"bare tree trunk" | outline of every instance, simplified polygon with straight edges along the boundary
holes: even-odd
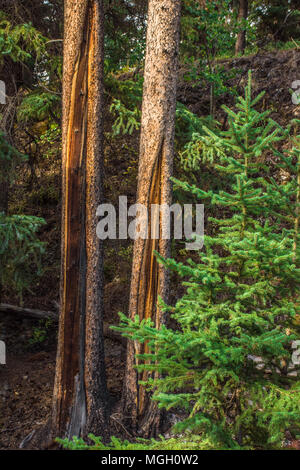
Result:
[[[140,149],[137,202],[146,206],[150,215],[150,204],[171,204],[172,192],[170,177],[172,176],[176,101],[181,0],[149,0],[146,59],[145,66]],[[141,319],[150,317],[157,327],[162,323],[162,314],[157,305],[159,296],[166,301],[168,296],[168,275],[165,269],[157,263],[153,250],[156,250],[165,257],[169,256],[170,240],[162,240],[161,234],[162,228],[160,222],[160,240],[150,240],[150,226],[148,240],[139,239],[135,241],[133,261],[129,313],[131,318],[137,316]],[[125,418],[130,417],[127,424],[135,430],[139,427],[144,436],[153,435],[158,431],[160,418],[157,406],[150,399],[144,388],[138,384],[138,380],[146,378],[147,374],[138,375],[134,367],[136,363],[135,355],[147,351],[147,347],[129,341],[127,349],[127,360],[123,399],[123,410]]]
[[[244,53],[246,46],[246,30],[243,26],[241,30],[238,34],[235,49],[236,56],[237,55],[241,53]],[[239,4],[238,21],[241,22],[244,20],[247,20],[248,16],[248,0],[239,0]]]
[[[103,31],[102,0],[65,0],[64,74],[63,83],[63,190],[62,245],[61,308],[52,419],[50,434],[51,438],[85,435],[90,432],[103,436],[106,432],[107,410],[107,399],[103,344],[102,269],[102,247],[96,235],[96,210],[101,201],[101,180],[103,148],[102,130],[103,114]]]

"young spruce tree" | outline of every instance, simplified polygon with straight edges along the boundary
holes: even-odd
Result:
[[[179,187],[220,208],[216,212],[223,217],[209,217],[210,229],[197,261],[191,260],[186,264],[160,258],[160,262],[181,276],[187,289],[174,308],[163,306],[177,322],[180,328],[175,330],[163,325],[157,330],[149,321],[129,320],[121,314],[121,332],[135,340],[149,343],[150,353],[141,355],[139,369],[158,370],[160,374],[156,380],[147,382],[161,408],[186,410],[186,418],[175,427],[179,432],[187,431],[207,437],[215,448],[272,448],[280,446],[286,429],[297,434],[300,418],[300,383],[298,377],[299,366],[292,359],[294,342],[299,336],[300,301],[299,294],[299,225],[300,153],[297,138],[293,138],[269,118],[269,112],[258,112],[256,106],[263,96],[251,99],[251,74],[245,95],[237,100],[237,113],[225,107],[229,124],[228,130],[217,134],[207,129],[208,135],[216,147],[219,163],[215,165],[224,181],[233,180],[229,189],[215,193],[176,181]],[[280,140],[295,141],[292,150],[280,152],[273,147]],[[266,151],[275,163],[274,168],[265,161]]]

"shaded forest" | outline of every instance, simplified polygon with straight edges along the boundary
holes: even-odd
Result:
[[[297,0],[198,0],[0,0],[0,449],[143,450],[300,450],[300,224],[300,10]],[[201,205],[203,233],[198,233],[195,218]]]

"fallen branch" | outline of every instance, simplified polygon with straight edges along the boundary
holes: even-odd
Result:
[[[0,312],[7,314],[18,315],[25,317],[28,317],[42,320],[45,319],[50,319],[57,322],[59,317],[57,313],[38,310],[34,309],[24,308],[17,306],[6,304],[2,304],[1,302],[0,307]]]
[[[43,311],[35,309],[25,308],[17,306],[6,304],[0,303],[0,312],[5,314],[16,315],[23,317],[41,320],[45,320],[49,319],[55,322],[58,322],[59,314],[55,312]],[[119,334],[114,331],[110,330],[110,326],[108,323],[104,323],[104,328],[103,326],[104,333],[104,337],[112,340],[117,341],[126,347],[126,339]]]

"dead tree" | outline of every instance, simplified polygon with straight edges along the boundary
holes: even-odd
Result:
[[[61,305],[55,383],[50,434],[51,438],[60,437],[85,436],[89,431],[102,436],[106,433],[107,412],[107,397],[104,359],[102,290],[103,292],[102,267],[102,247],[96,235],[96,210],[101,201],[101,184],[103,149],[102,127],[103,119],[103,11],[102,0],[65,0],[64,66],[63,87],[63,184],[62,245]]]

